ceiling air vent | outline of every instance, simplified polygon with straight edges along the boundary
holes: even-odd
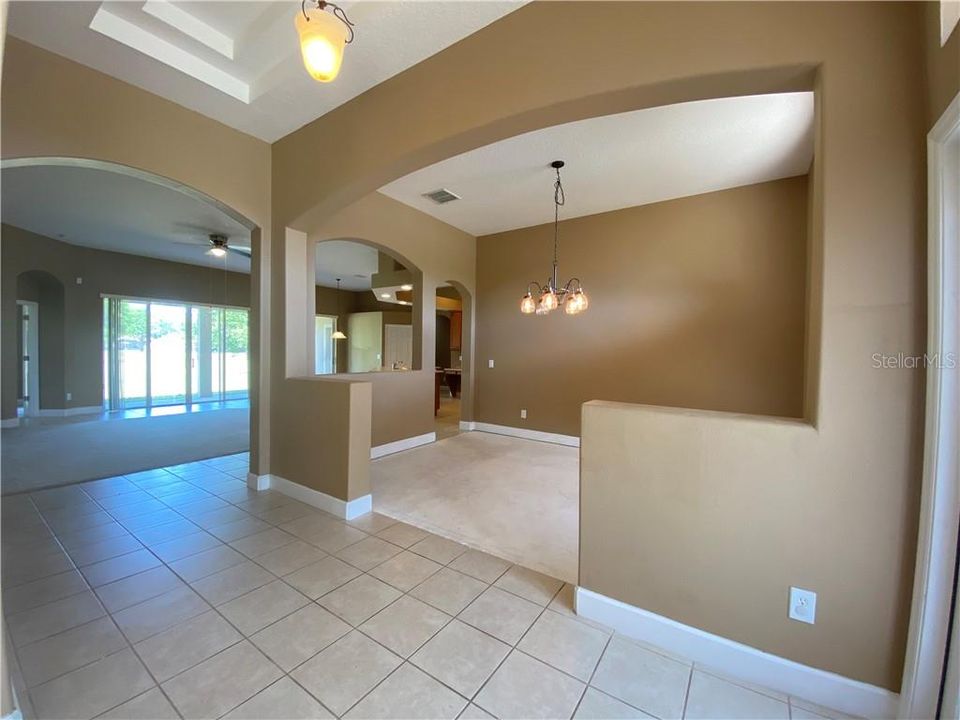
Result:
[[[430,199],[438,204],[443,204],[460,199],[460,196],[446,189],[442,188],[437,190],[423,194],[422,196]]]

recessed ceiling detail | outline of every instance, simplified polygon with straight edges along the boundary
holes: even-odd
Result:
[[[335,82],[320,86],[304,71],[294,19],[301,7],[299,2],[222,2],[206,0],[161,0],[82,2],[10,2],[7,30],[14,36],[142,88],[270,143],[275,141],[369,89],[521,7],[525,2],[508,0],[465,0],[458,2],[404,0],[343,3],[364,42],[351,44],[348,59]]]
[[[813,158],[814,100],[812,91],[715,99],[650,108],[559,125],[513,137],[431,165],[384,186],[379,192],[476,236],[552,222],[555,208],[544,190],[553,179],[552,159],[562,157],[566,162],[564,185],[569,197],[561,216],[567,219],[806,174]],[[463,199],[440,205],[424,195],[438,188],[451,188]]]

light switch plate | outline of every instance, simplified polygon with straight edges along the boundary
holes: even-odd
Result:
[[[494,368],[494,361],[493,359],[489,359],[488,362],[488,368],[490,368],[490,369]]]
[[[816,606],[816,592],[794,587],[790,587],[790,594],[788,614],[790,619],[810,624],[815,624]]]
[[[522,419],[526,419],[527,417],[527,412],[525,408],[520,410],[520,418]]]

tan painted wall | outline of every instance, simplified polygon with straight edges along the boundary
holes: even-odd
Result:
[[[102,341],[102,294],[110,294],[201,303],[250,307],[250,279],[248,275],[184,264],[76,246],[4,224],[0,238],[0,287],[2,291],[2,383],[2,417],[16,416],[16,304],[17,296],[17,276],[23,272],[37,270],[49,273],[63,284],[65,310],[59,351],[62,376],[58,380],[49,379],[59,390],[59,398],[49,397],[41,386],[41,408],[91,407],[101,405],[103,396]],[[65,401],[65,392],[72,393],[72,401]],[[84,279],[82,284],[76,285],[76,277]],[[41,347],[41,363],[45,357]]]
[[[775,616],[760,617],[751,631],[732,638],[768,647],[781,655],[895,689],[900,682],[916,530],[922,378],[917,372],[871,371],[870,355],[878,351],[921,352],[923,332],[923,133],[927,127],[923,82],[923,5],[909,3],[669,3],[532,3],[374,88],[273,145],[273,234],[288,226],[309,229],[393,179],[431,163],[499,139],[560,122],[679,101],[749,93],[818,88],[823,149],[812,192],[822,213],[822,268],[822,315],[808,324],[821,335],[819,377],[806,382],[816,393],[816,449],[790,441],[753,453],[752,433],[736,449],[747,453],[739,463],[723,465],[722,484],[767,485],[766,502],[703,507],[712,528],[757,524],[770,532],[746,554],[715,557],[720,582],[714,609],[693,608],[681,619],[709,630],[715,613],[727,613],[732,633],[764,591],[767,576],[752,570],[780,563],[772,578],[813,576],[823,612],[837,613],[830,638],[818,630],[798,639],[786,620],[782,597]],[[645,502],[629,519],[584,517],[582,569],[585,585],[631,603],[643,601],[643,586],[658,586],[682,608],[698,587],[680,583],[677,563],[692,563],[710,537],[700,532],[697,545],[672,533],[657,540],[677,545],[673,564],[637,578],[594,547],[608,534],[617,534],[639,553],[642,511],[659,512],[654,502]],[[686,448],[668,432],[663,453],[650,455],[650,477],[667,476]],[[281,247],[274,250],[274,327],[283,327],[286,299]],[[631,477],[629,457],[611,455],[601,478]],[[273,406],[275,422],[290,428],[298,419],[282,397]],[[627,417],[619,416],[612,432],[634,432]],[[811,527],[817,528],[814,553],[805,548]],[[273,393],[290,383],[275,371]],[[273,350],[282,354],[285,339],[275,333]],[[735,420],[723,415],[718,433]],[[747,477],[728,477],[742,469]]]
[[[554,226],[549,224],[478,238],[478,421],[579,436],[581,403],[595,399],[795,417],[802,417],[807,213],[807,180],[804,176],[568,220],[560,224],[560,283],[575,274],[585,285],[592,306],[575,318],[560,312],[544,317],[519,313],[519,298],[530,280],[544,281],[550,269]],[[520,420],[520,408],[527,409],[527,421]],[[486,359],[495,359],[495,368],[489,370]]]
[[[932,127],[943,112],[960,90],[960,26],[955,27],[946,44],[941,47],[940,38],[940,12],[939,1],[925,2],[924,23],[925,65],[927,100],[927,127]]]
[[[269,466],[269,420],[259,410],[269,406],[269,324],[259,322],[259,307],[269,304],[269,283],[271,191],[271,146],[159,97],[9,36],[4,49],[0,127],[0,149],[3,159],[39,157],[87,158],[129,166],[181,183],[228,206],[257,226],[252,238],[254,253],[251,277],[251,373],[259,381],[251,389],[251,464],[255,470]]]

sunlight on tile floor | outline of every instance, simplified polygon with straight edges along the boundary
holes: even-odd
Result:
[[[668,717],[817,718],[837,715],[768,690],[745,686],[581,620],[571,613],[572,586],[375,513],[347,523],[273,491],[251,492],[239,478],[247,467],[245,454],[5,498],[2,506],[3,606],[27,718],[416,718],[623,718]]]

